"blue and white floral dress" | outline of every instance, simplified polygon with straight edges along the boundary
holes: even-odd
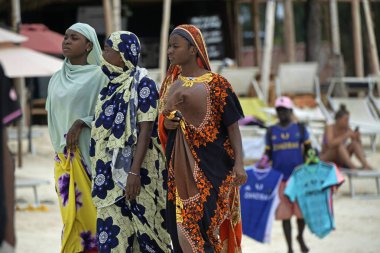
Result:
[[[137,114],[137,124],[146,121],[153,121],[154,125],[148,149],[140,170],[141,180],[141,192],[135,201],[125,201],[123,188],[116,183],[112,175],[112,156],[105,154],[101,159],[93,160],[93,176],[93,185],[92,192],[93,200],[97,209],[97,226],[98,246],[100,252],[171,252],[170,239],[165,227],[166,193],[167,186],[164,180],[167,176],[167,171],[165,167],[165,160],[157,133],[158,93],[156,85],[151,79],[144,77],[137,88],[138,97]],[[112,128],[115,135],[119,136],[118,132],[120,128],[115,127],[116,123],[125,127],[124,121],[117,117],[117,110],[122,111],[125,103],[122,99],[114,99],[111,107],[108,103],[101,112],[96,112],[94,128],[101,127]],[[91,141],[90,154],[94,158],[97,146],[97,141],[94,135]],[[100,94],[115,91],[115,87],[108,85]],[[122,156],[132,155],[127,149],[123,149]]]

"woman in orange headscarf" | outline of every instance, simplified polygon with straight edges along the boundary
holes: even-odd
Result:
[[[168,168],[167,227],[172,239],[175,252],[240,252],[241,231],[239,199],[237,186],[244,184],[247,178],[243,165],[241,137],[237,121],[243,116],[242,110],[237,98],[229,82],[221,76],[211,72],[208,56],[202,35],[197,27],[190,25],[180,25],[174,29],[170,36],[169,42],[168,55],[171,65],[160,91],[160,110],[159,133],[162,144],[165,148]]]

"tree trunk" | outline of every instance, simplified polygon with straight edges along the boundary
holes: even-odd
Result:
[[[314,61],[319,62],[319,56],[321,44],[321,8],[319,0],[307,0],[305,7],[306,8],[305,13],[306,21],[305,19],[306,31],[306,61]]]
[[[259,5],[259,1],[257,0],[252,0],[251,5],[252,3],[252,20],[254,36],[254,40],[255,56],[254,61],[256,64],[256,66],[260,67],[261,65],[261,51],[262,51],[260,35],[260,20]]]
[[[295,35],[294,20],[293,7],[292,0],[285,0],[283,1],[284,5],[285,13],[284,27],[285,47],[287,55],[287,58],[288,62],[295,62],[296,60],[296,42]]]

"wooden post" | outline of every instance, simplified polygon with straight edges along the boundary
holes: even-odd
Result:
[[[234,28],[235,32],[234,37],[234,42],[235,58],[237,66],[240,66],[241,64],[241,56],[240,52],[242,51],[243,45],[242,40],[243,42],[242,28],[240,24],[239,17],[240,16],[239,12],[239,8],[240,2],[238,1],[233,1],[233,5],[235,17]]]
[[[330,8],[331,22],[332,44],[332,49],[333,53],[332,58],[333,73],[334,77],[342,77],[345,75],[343,58],[341,54],[341,50],[340,43],[338,14],[337,5],[337,1],[335,0],[330,0]],[[336,87],[335,94],[339,96],[343,96],[344,97],[348,95],[346,87],[343,83],[340,82]]]
[[[330,9],[331,19],[332,39],[332,45],[333,53],[336,55],[340,55],[341,53],[340,42],[339,27],[338,14],[337,5],[337,1],[335,0],[330,0]]]
[[[256,64],[259,68],[261,65],[261,54],[262,46],[261,48],[260,29],[260,20],[259,7],[260,5],[259,0],[252,0],[252,13],[251,17],[253,24],[254,39],[254,43],[255,53],[256,51],[254,62],[256,62]]]
[[[284,9],[285,13],[284,22],[284,29],[285,45],[287,56],[289,62],[295,62],[296,60],[296,46],[295,39],[294,22],[294,18],[292,0],[284,0]]]
[[[23,118],[17,122],[17,155],[18,167],[22,167],[23,164],[22,159],[22,134],[25,124],[25,111],[26,113],[25,107],[26,103],[25,88],[25,79],[23,78],[14,78],[13,81],[16,89],[20,98],[20,103],[22,110],[23,114]],[[18,32],[18,27],[21,22],[21,14],[20,1],[18,0],[12,0],[12,27],[14,31]]]
[[[103,0],[104,17],[105,21],[105,34],[107,38],[113,31],[113,27],[114,27],[113,23],[112,14],[112,8],[110,0]]]
[[[232,38],[235,38],[230,41],[232,47],[234,51],[232,52],[231,52],[234,57],[232,58],[237,59],[235,56],[236,55],[237,57],[238,50],[236,50],[237,46],[237,35],[236,24],[235,26],[236,21],[234,13],[235,0],[226,0],[227,20],[226,19],[227,29],[229,34],[233,34]],[[212,69],[212,71],[220,72],[222,67],[220,66],[216,68],[218,69]]]
[[[167,52],[169,33],[170,20],[171,12],[171,0],[164,0],[163,3],[163,16],[162,21],[160,45],[160,61],[159,65],[161,74],[160,73],[161,82],[161,84],[164,79],[166,74],[167,68]]]
[[[360,2],[357,0],[352,0],[352,9],[353,31],[353,36],[355,67],[355,73],[357,77],[362,77],[364,76],[363,65],[363,61],[362,36],[361,38],[362,33],[361,28],[360,7]]]
[[[18,26],[21,22],[21,15],[20,0],[12,0],[12,27],[14,31],[18,32]]]
[[[121,17],[121,0],[113,0],[113,5],[112,3],[113,9],[112,7],[113,17],[113,31],[118,31],[122,30]]]
[[[367,26],[369,41],[369,46],[371,59],[371,64],[372,72],[373,74],[380,75],[380,71],[378,55],[376,43],[376,40],[374,32],[373,20],[372,20],[370,8],[368,0],[363,0],[362,2],[363,4],[365,17]]]
[[[269,79],[271,68],[272,49],[273,45],[274,26],[275,16],[275,12],[276,2],[273,0],[269,0],[267,1],[266,12],[266,16],[265,35],[264,50],[262,66],[261,73],[261,85],[263,90],[264,98],[264,102],[267,103],[268,101]]]

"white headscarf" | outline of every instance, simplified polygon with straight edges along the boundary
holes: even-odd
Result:
[[[90,53],[88,54],[87,61],[89,64],[96,65],[100,66],[101,62],[101,58],[102,52],[97,36],[95,29],[89,25],[84,23],[77,23],[68,28],[81,34],[87,38],[87,39],[93,43],[93,47]]]

